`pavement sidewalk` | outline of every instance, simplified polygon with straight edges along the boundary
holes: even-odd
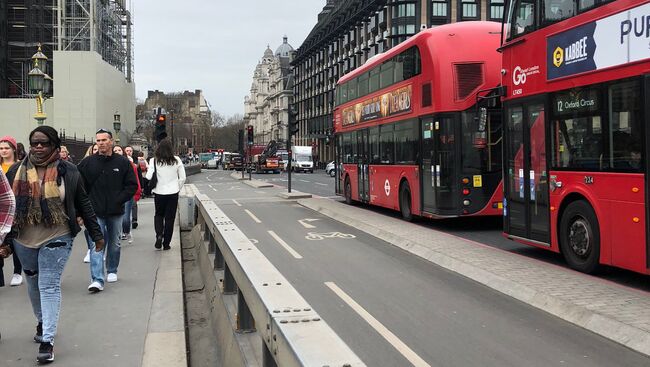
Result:
[[[186,366],[182,282],[178,220],[172,243],[172,250],[163,252],[154,250],[155,237],[153,227],[153,199],[144,199],[139,202],[139,228],[132,230],[133,244],[123,241],[117,283],[107,283],[103,292],[92,294],[87,291],[89,281],[89,265],[82,262],[87,247],[82,233],[76,237],[71,256],[66,266],[62,280],[62,305],[58,333],[55,343],[55,365],[70,367],[93,366],[119,367],[154,366]],[[36,323],[27,294],[26,283],[20,286],[0,288],[0,330],[2,337],[0,344],[0,366],[6,367],[21,366],[34,366],[38,345],[32,341]],[[5,279],[8,284],[12,271],[11,261],[5,264]],[[162,357],[164,362],[160,363],[157,357]]]
[[[354,227],[412,253],[431,262],[467,277],[514,298],[617,342],[646,355],[650,355],[650,293],[626,287],[564,268],[503,251],[475,242],[376,213],[359,206],[348,205],[329,199],[313,198],[298,200],[299,204]]]

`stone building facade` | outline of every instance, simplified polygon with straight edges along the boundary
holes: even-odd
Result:
[[[315,146],[322,162],[334,160],[333,125],[334,92],[336,81],[342,76],[362,65],[370,58],[391,48],[423,29],[457,21],[488,20],[500,22],[503,16],[505,0],[327,0],[316,24],[301,46],[297,50],[292,62],[294,78],[294,97],[298,112],[299,130],[294,144]]]
[[[288,130],[288,108],[293,99],[293,77],[290,67],[290,59],[293,49],[288,43],[288,39],[285,35],[282,43],[277,49],[275,53],[268,46],[261,60],[257,65],[253,75],[253,81],[251,86],[250,95],[246,96],[244,102],[244,124],[253,126],[255,144],[265,144],[273,139],[285,148]]]
[[[187,91],[179,93],[166,93],[158,90],[152,91],[148,91],[148,96],[144,104],[144,111],[152,122],[154,117],[152,111],[159,106],[167,111],[167,133],[169,137],[173,137],[173,141],[176,152],[180,154],[184,154],[190,151],[197,153],[206,151],[210,148],[215,148],[210,146],[210,140],[212,121],[212,115],[208,103],[202,91],[198,89],[193,92]],[[154,137],[146,137],[150,140]]]

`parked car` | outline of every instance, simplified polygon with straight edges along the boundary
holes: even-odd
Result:
[[[331,177],[335,177],[336,172],[335,167],[335,163],[333,160],[326,165],[325,172]]]

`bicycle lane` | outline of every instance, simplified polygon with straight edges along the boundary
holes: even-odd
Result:
[[[639,365],[649,361],[643,356],[489,289],[463,277],[422,260],[378,239],[290,202],[262,202],[248,201],[241,207],[233,204],[219,205],[222,209],[256,245],[367,364],[375,366],[407,365],[421,360],[426,365],[546,366],[550,364],[566,363],[573,366]]]

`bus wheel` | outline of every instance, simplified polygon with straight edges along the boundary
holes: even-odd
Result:
[[[350,182],[349,177],[346,177],[344,187],[344,195],[346,204],[350,205],[352,204],[351,191],[351,186]]]
[[[410,222],[413,218],[411,208],[411,194],[410,189],[408,183],[405,182],[401,185],[400,190],[399,201],[400,205],[400,209],[403,219]]]
[[[560,246],[564,257],[570,267],[579,271],[586,273],[593,273],[597,271],[599,266],[600,245],[599,226],[594,210],[588,203],[582,200],[578,200],[569,204],[562,215],[560,223]]]

